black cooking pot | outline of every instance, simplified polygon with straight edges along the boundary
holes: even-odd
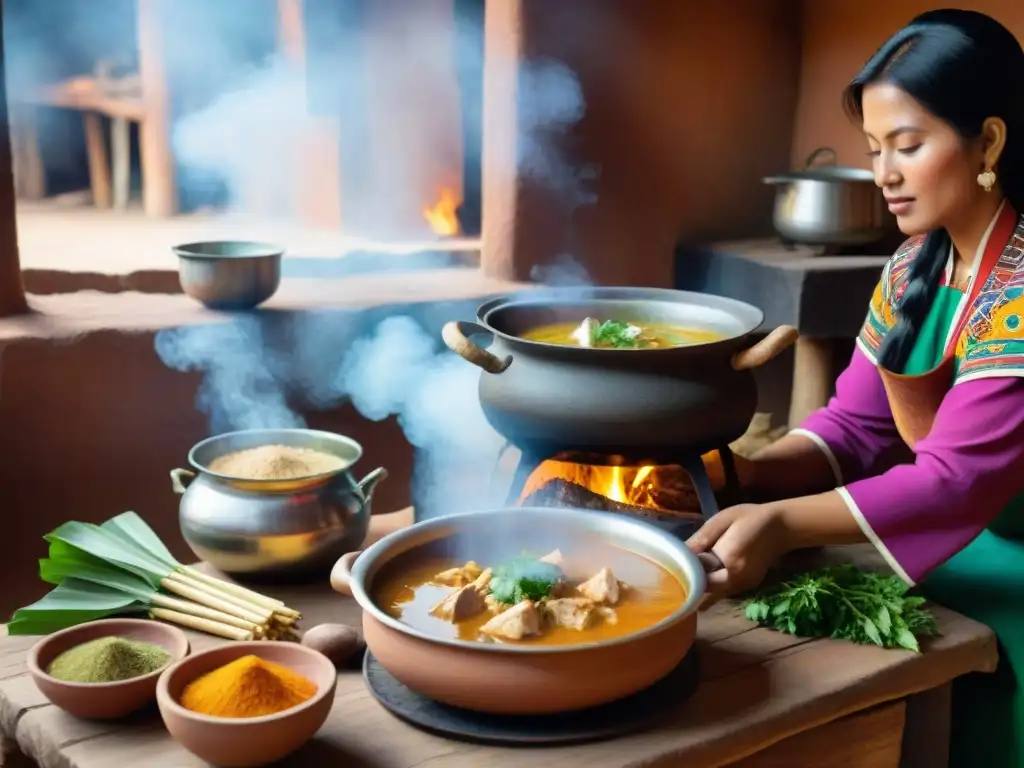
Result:
[[[492,299],[479,307],[477,322],[452,321],[444,326],[442,335],[447,347],[483,370],[478,391],[485,416],[496,431],[518,447],[552,455],[561,451],[581,451],[602,454],[661,455],[681,448],[703,451],[721,447],[744,434],[757,407],[757,390],[751,371],[793,344],[799,334],[794,327],[780,326],[752,346],[749,338],[763,322],[763,312],[752,305],[719,296],[675,290],[642,288],[590,288],[541,290]],[[723,335],[720,341],[671,348],[639,349],[582,348],[527,340],[520,335],[539,326],[554,323],[579,323],[589,316],[599,320],[616,319],[638,324],[659,323],[713,331]],[[476,335],[492,339],[486,350],[470,339]]]

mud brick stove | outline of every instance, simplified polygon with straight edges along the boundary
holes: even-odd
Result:
[[[527,506],[569,506],[637,514],[684,538],[723,504],[740,501],[728,492],[717,499],[701,456],[718,449],[723,457],[725,488],[736,488],[730,443],[743,435],[755,411],[758,396],[751,371],[796,342],[797,332],[781,325],[751,347],[750,336],[762,325],[763,313],[751,305],[723,297],[664,289],[633,288],[589,288],[548,290],[494,299],[479,307],[476,322],[450,322],[442,333],[448,347],[482,370],[478,392],[486,419],[520,454],[507,502]],[[655,349],[608,349],[565,346],[522,339],[523,332],[551,323],[579,323],[588,316],[613,317],[714,331],[722,340],[698,345]],[[493,340],[485,350],[481,336]]]

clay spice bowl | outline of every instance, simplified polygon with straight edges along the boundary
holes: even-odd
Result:
[[[83,719],[106,720],[124,717],[144,707],[154,699],[159,677],[168,667],[186,657],[190,651],[188,637],[178,628],[151,620],[131,619],[105,619],[77,625],[48,635],[33,646],[28,655],[27,664],[31,675],[38,688],[51,703],[72,715]],[[158,645],[168,652],[169,659],[166,665],[151,673],[122,681],[99,683],[78,683],[62,681],[50,676],[46,671],[57,656],[74,647],[106,637],[117,637]]]
[[[229,643],[188,657],[165,670],[157,684],[157,702],[165,725],[171,736],[190,752],[208,763],[226,768],[246,768],[268,764],[287,756],[308,742],[324,724],[334,703],[337,674],[334,664],[321,653],[296,643],[253,641]],[[200,714],[187,709],[179,703],[185,687],[195,679],[249,654],[280,665],[306,677],[317,686],[317,692],[302,704],[276,714],[250,718],[222,718]]]

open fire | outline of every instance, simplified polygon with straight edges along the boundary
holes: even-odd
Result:
[[[679,466],[609,466],[584,463],[565,456],[542,462],[528,477],[518,500],[520,505],[543,506],[576,506],[585,508],[628,512],[644,516],[674,516],[691,517],[700,514],[700,505],[689,474]]]
[[[433,205],[424,207],[423,215],[433,232],[439,236],[448,237],[460,235],[460,228],[457,211],[461,201],[455,190],[449,187],[442,187],[438,193],[438,199]]]

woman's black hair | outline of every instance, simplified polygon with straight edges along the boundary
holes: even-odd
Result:
[[[995,170],[1006,198],[1017,211],[1024,214],[1024,51],[1015,36],[995,19],[979,12],[945,8],[921,14],[890,38],[869,60],[847,88],[844,97],[847,113],[854,119],[863,120],[862,97],[866,85],[882,82],[894,84],[967,139],[979,137],[986,118],[1000,117],[1007,126],[1006,144]],[[884,337],[878,362],[892,372],[902,372],[936,293],[951,245],[948,232],[942,229],[929,232],[910,268],[906,289],[896,309],[897,323]]]

